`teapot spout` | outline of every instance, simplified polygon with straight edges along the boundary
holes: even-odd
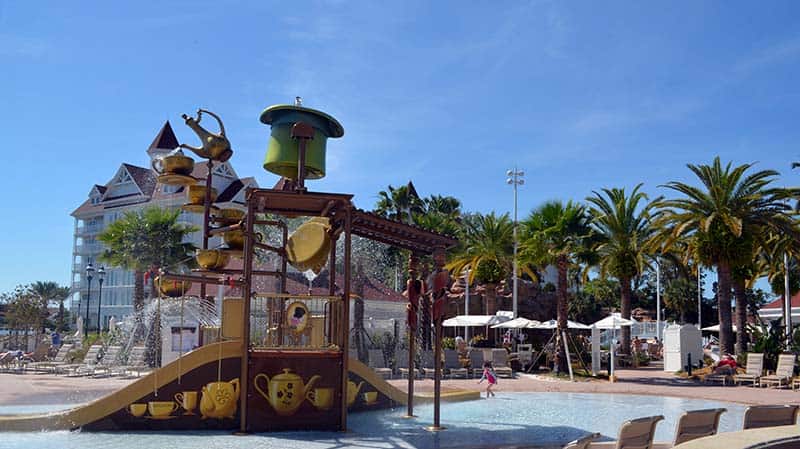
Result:
[[[306,386],[305,385],[305,389],[304,393],[307,394],[313,387],[318,380],[322,377],[318,375],[313,375],[309,380]]]
[[[362,387],[364,383],[364,381],[361,381],[357,386],[356,390],[356,394],[358,394],[358,393]]]

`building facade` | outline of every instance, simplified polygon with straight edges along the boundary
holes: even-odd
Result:
[[[98,301],[101,301],[101,320],[103,328],[107,328],[109,319],[113,316],[119,319],[133,312],[134,273],[118,267],[105,266],[105,277],[102,287],[102,298],[96,271],[90,287],[85,271],[90,262],[96,269],[105,264],[97,259],[104,249],[97,237],[111,223],[122,217],[126,213],[154,206],[171,209],[179,209],[186,201],[186,194],[182,186],[161,185],[157,181],[157,173],[150,167],[153,159],[163,156],[175,150],[179,144],[170,124],[166,122],[146,151],[148,157],[146,168],[123,162],[108,182],[92,186],[86,199],[71,215],[75,220],[72,257],[72,299],[70,308],[74,316],[86,316],[88,304],[89,329],[97,328]],[[216,205],[222,208],[243,208],[246,187],[257,187],[254,177],[239,178],[229,162],[215,164],[212,184],[218,193]],[[179,219],[181,223],[202,229],[202,214],[182,211]],[[192,174],[203,185],[208,172],[207,163],[197,160]],[[199,248],[202,236],[200,230],[188,236],[188,240]],[[209,240],[209,248],[220,244],[219,237]]]

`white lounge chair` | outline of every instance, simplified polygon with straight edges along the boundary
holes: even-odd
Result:
[[[796,357],[794,354],[780,354],[778,361],[778,365],[774,374],[761,377],[759,383],[761,387],[773,386],[780,387],[784,385],[788,386],[793,376]]]
[[[687,411],[680,417],[677,425],[674,439],[673,446],[692,440],[703,437],[717,434],[720,417],[727,409],[723,408],[710,409]]]
[[[652,449],[656,426],[664,417],[660,415],[635,419],[626,422],[621,426],[615,448],[618,449]]]
[[[735,374],[733,377],[734,382],[738,385],[744,382],[750,382],[753,386],[757,386],[763,374],[763,369],[764,353],[748,353],[747,358],[746,371],[742,374]]]
[[[794,405],[763,405],[761,406],[750,406],[745,410],[743,426],[743,430],[766,427],[772,427],[790,425],[795,425],[797,421],[798,410],[798,406]]]

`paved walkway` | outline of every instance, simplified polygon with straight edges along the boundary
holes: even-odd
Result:
[[[636,369],[617,369],[618,382],[612,383],[604,380],[582,379],[571,382],[567,379],[561,380],[546,376],[519,374],[516,379],[500,379],[494,391],[547,392],[608,393],[666,396],[671,396],[739,403],[750,405],[763,404],[800,404],[800,392],[794,392],[789,389],[766,389],[741,386],[722,386],[718,384],[706,384],[699,381],[678,378],[671,373],[666,373],[659,367],[645,367]],[[443,388],[452,388],[474,390],[483,390],[486,384],[478,385],[476,379],[454,379],[442,381]],[[433,391],[433,381],[428,379],[415,381],[415,391],[428,392]],[[407,379],[396,379],[388,381],[405,392],[407,387]]]

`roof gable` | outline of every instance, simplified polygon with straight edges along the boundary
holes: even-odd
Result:
[[[167,120],[151,144],[148,148],[148,153],[155,149],[166,150],[173,150],[179,146],[179,144],[169,121]]]

